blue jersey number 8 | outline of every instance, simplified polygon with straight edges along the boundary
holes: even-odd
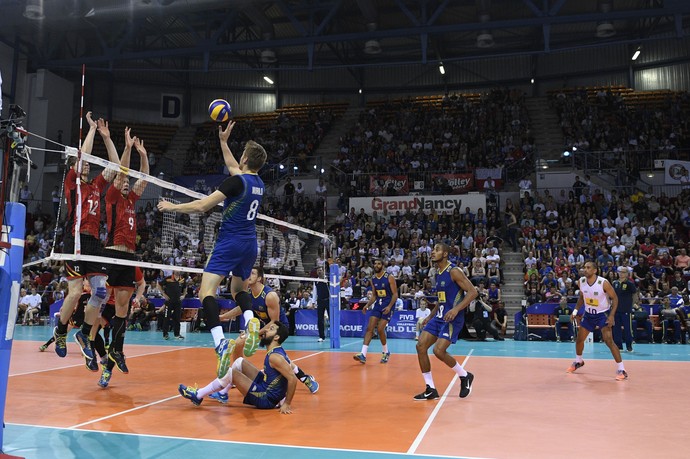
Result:
[[[246,218],[250,221],[255,219],[257,214],[257,211],[259,206],[259,202],[258,200],[254,200],[250,205],[249,211]]]

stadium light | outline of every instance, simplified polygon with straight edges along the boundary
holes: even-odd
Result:
[[[636,61],[640,55],[641,53],[641,48],[638,46],[633,55],[631,59],[632,61]]]

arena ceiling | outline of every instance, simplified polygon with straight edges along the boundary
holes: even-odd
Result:
[[[681,38],[690,32],[690,0],[275,0],[3,0],[0,4],[0,40],[16,49],[20,56],[27,58],[32,68],[63,69],[78,68],[82,65],[116,71],[120,69],[172,69],[204,72],[215,68],[296,69],[310,70],[403,65],[521,55],[537,55],[567,50],[628,44],[633,48],[651,40]]]

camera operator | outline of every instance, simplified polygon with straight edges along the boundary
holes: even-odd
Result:
[[[486,338],[487,331],[496,341],[504,341],[496,327],[492,324],[491,315],[492,308],[486,303],[487,297],[487,293],[479,293],[477,299],[470,304],[469,309],[474,312],[473,320],[472,324],[476,332],[477,340],[484,341]]]

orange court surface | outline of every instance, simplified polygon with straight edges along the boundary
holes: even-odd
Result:
[[[431,356],[433,374],[441,399],[433,401],[412,401],[412,397],[424,388],[412,340],[388,340],[392,353],[389,364],[379,364],[380,343],[372,340],[367,365],[354,361],[352,355],[360,350],[361,339],[343,338],[341,349],[333,349],[311,337],[291,337],[284,343],[290,357],[307,373],[315,375],[321,389],[313,396],[303,384],[298,385],[291,416],[242,405],[240,392],[231,389],[229,404],[223,405],[207,397],[199,408],[178,394],[177,384],[204,386],[214,378],[216,361],[209,334],[189,334],[184,342],[169,343],[151,332],[127,332],[126,350],[130,374],[115,372],[107,390],[96,385],[100,374],[87,371],[77,345],[70,340],[66,359],[55,356],[52,346],[42,354],[37,348],[50,334],[48,327],[18,327],[13,347],[5,418],[4,453],[29,458],[175,458],[218,457],[345,458],[450,457],[473,458],[533,458],[642,457],[687,458],[680,429],[687,417],[690,386],[684,383],[690,364],[685,345],[637,345],[634,354],[624,354],[629,380],[615,381],[615,365],[603,343],[584,355],[587,364],[573,375],[565,372],[575,351],[573,343],[460,341],[449,349],[475,376],[473,391],[467,399],[458,398],[459,383],[453,372]],[[261,367],[265,351],[260,350],[250,361]]]

